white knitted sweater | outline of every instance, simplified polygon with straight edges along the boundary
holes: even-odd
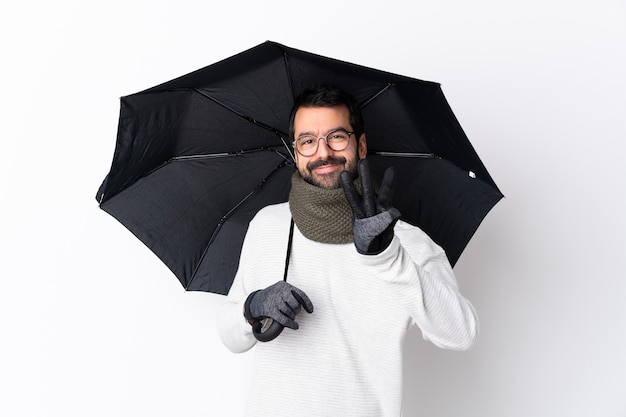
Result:
[[[425,339],[442,348],[461,350],[469,348],[477,337],[477,319],[473,307],[459,292],[454,275],[443,251],[419,229],[401,221],[395,226],[395,237],[388,249],[376,256],[359,255],[352,244],[329,245],[308,240],[295,228],[287,282],[303,290],[314,303],[314,312],[308,315],[303,309],[296,319],[301,327],[296,331],[286,328],[278,338],[267,343],[257,342],[243,316],[243,303],[250,292],[266,287],[282,279],[289,231],[290,216],[288,203],[266,207],[260,211],[250,225],[243,247],[239,269],[226,301],[218,315],[218,329],[223,342],[232,352],[243,352],[255,346],[254,367],[248,397],[246,416],[269,417],[338,417],[351,416],[400,417],[402,407],[402,345],[406,331],[413,323],[418,325]]]

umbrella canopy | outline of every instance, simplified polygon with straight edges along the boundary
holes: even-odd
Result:
[[[421,228],[443,248],[453,266],[486,214],[503,197],[453,114],[438,84],[381,71],[294,49],[272,42],[267,42],[212,65],[144,91],[121,98],[121,108],[116,147],[111,168],[96,196],[101,208],[116,218],[152,250],[173,272],[187,290],[198,290],[227,294],[237,269],[241,248],[249,222],[259,209],[267,205],[287,201],[294,164],[288,129],[290,112],[295,98],[305,88],[320,83],[338,86],[354,95],[361,104],[365,121],[370,164],[374,175],[381,175],[386,167],[395,165],[397,176],[394,204],[401,212],[404,220]]]

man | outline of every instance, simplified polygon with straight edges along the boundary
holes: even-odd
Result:
[[[425,338],[441,348],[461,350],[471,347],[477,337],[477,319],[473,307],[459,292],[456,280],[443,250],[418,228],[398,220],[400,213],[390,205],[394,172],[387,171],[377,194],[372,185],[366,160],[367,145],[360,108],[354,98],[342,91],[331,87],[314,87],[302,93],[295,103],[290,124],[297,170],[294,174],[288,203],[269,206],[261,210],[250,224],[242,250],[239,269],[226,301],[219,313],[218,327],[223,343],[234,352],[243,352],[257,345],[246,416],[400,416],[402,399],[402,345],[407,328],[416,323]],[[257,343],[251,324],[275,320],[287,328],[275,339],[266,343]],[[288,251],[287,282],[282,281]],[[290,218],[295,224],[290,238]]]

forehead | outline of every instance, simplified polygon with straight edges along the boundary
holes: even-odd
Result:
[[[302,133],[323,134],[332,129],[340,127],[350,130],[351,127],[348,107],[343,105],[332,107],[302,107],[297,110],[294,120],[294,133],[296,137]]]

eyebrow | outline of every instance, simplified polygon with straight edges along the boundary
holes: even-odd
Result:
[[[325,136],[334,131],[339,130],[344,130],[347,132],[349,132],[350,131],[346,128],[342,126],[339,126],[328,130],[325,135],[321,135],[324,136]],[[296,137],[299,138],[305,136],[311,136],[318,137],[315,133],[308,131],[306,132],[302,132]]]

